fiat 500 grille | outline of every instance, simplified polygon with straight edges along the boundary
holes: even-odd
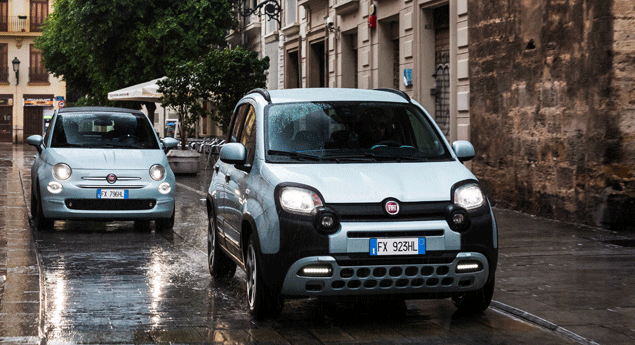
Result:
[[[156,200],[152,199],[86,199],[69,199],[64,202],[69,209],[78,210],[104,210],[108,211],[125,210],[148,210],[154,208],[156,204]]]

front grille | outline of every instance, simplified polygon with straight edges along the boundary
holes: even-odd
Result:
[[[400,203],[400,211],[398,215],[392,216],[387,214],[384,209],[383,203],[353,204],[328,204],[326,205],[337,212],[342,222],[351,221],[402,221],[407,220],[411,221],[424,220],[445,220],[444,211],[451,202],[416,202]]]
[[[122,210],[120,211],[129,210],[149,210],[155,207],[157,201],[153,199],[67,199],[65,202],[67,208],[75,210],[96,210],[113,211]]]
[[[466,275],[458,276],[453,273],[450,266],[444,264],[440,265],[420,264],[422,265],[364,267],[342,267],[338,275],[337,272],[330,284],[330,288],[335,291],[347,289],[350,290],[370,290],[396,288],[396,289],[405,288],[430,289],[449,287],[456,287],[465,288],[471,286],[475,281],[475,277],[471,275]],[[315,281],[309,281],[305,287],[307,291],[319,291],[324,289],[323,282],[320,288]]]
[[[347,232],[347,238],[386,238],[409,237],[415,237],[438,236],[444,236],[444,230],[415,230],[411,231],[351,231]]]
[[[454,261],[458,252],[427,252],[426,256],[421,256],[417,255],[411,256],[389,256],[385,257],[379,256],[372,256],[367,253],[351,253],[340,255],[333,255],[339,266],[359,266],[382,265],[398,265],[421,264],[431,265],[436,264],[449,264]]]

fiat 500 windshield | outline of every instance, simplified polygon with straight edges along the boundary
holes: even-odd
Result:
[[[405,104],[374,102],[306,102],[302,103],[278,104],[269,106],[266,115],[266,142],[267,160],[273,162],[298,162],[307,163],[320,161],[347,162],[375,162],[379,160],[414,161],[445,160],[451,157],[442,140],[431,124],[416,107]]]
[[[51,147],[103,148],[158,149],[158,142],[151,127],[142,115],[127,113],[67,113],[59,116],[52,133]]]

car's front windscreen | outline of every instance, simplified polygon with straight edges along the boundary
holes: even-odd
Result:
[[[271,105],[266,110],[265,148],[267,160],[271,162],[321,162],[328,161],[339,162],[414,161],[449,160],[451,156],[438,132],[419,108],[414,105],[382,102],[307,102]]]
[[[73,112],[58,115],[52,132],[51,147],[58,148],[64,147],[83,148],[111,148],[134,149],[160,149],[159,145],[153,130],[148,121],[143,114],[112,112]]]

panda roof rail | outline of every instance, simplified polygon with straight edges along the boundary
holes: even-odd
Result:
[[[402,96],[405,99],[410,103],[412,103],[411,100],[411,98],[404,92],[400,90],[389,88],[377,88],[373,90],[389,92]]]
[[[250,94],[257,93],[263,96],[265,100],[269,103],[271,103],[271,97],[269,93],[266,89],[260,88],[255,88],[257,89],[253,89],[246,94]]]

